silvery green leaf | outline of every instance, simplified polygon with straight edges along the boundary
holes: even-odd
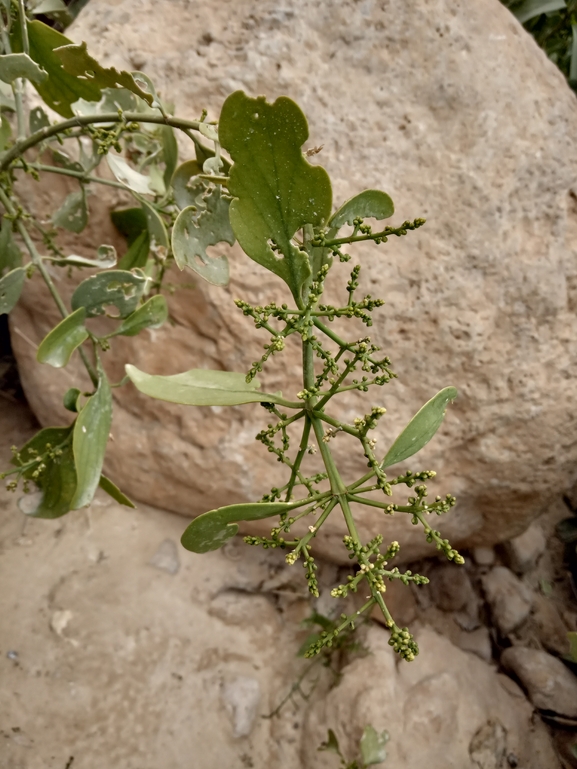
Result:
[[[63,367],[67,365],[73,352],[87,339],[89,335],[85,325],[86,312],[84,307],[81,307],[65,318],[51,330],[38,347],[36,358],[41,363],[47,363],[56,368]]]
[[[114,267],[117,263],[117,258],[116,249],[110,245],[101,245],[97,250],[97,254],[95,258],[90,258],[77,255],[70,255],[64,260],[64,263],[97,268],[102,269],[108,269]]]
[[[379,764],[385,761],[387,755],[385,747],[390,738],[387,731],[377,732],[372,726],[368,725],[365,728],[360,741],[361,756],[365,767],[372,765]]]
[[[168,309],[165,298],[160,295],[155,295],[149,299],[123,321],[117,329],[110,336],[122,335],[127,336],[135,336],[143,330],[147,328],[158,328],[165,322],[168,317]]]
[[[17,267],[0,279],[0,315],[9,313],[16,304],[22,292],[26,275],[26,268],[22,267]]]
[[[34,83],[42,83],[47,77],[46,71],[39,66],[30,56],[24,53],[13,53],[0,55],[0,79],[6,83],[10,84],[19,78],[24,78]]]
[[[244,374],[217,370],[195,369],[179,374],[167,376],[151,375],[141,371],[131,364],[127,364],[125,368],[128,376],[140,392],[158,399],[183,405],[206,406],[228,406],[259,402],[278,402],[281,393],[264,393],[260,391],[260,384],[256,378],[247,384]]]
[[[55,213],[51,219],[54,225],[75,233],[80,233],[85,228],[88,221],[88,212],[84,187],[80,190],[69,194],[60,208]]]
[[[29,122],[30,132],[34,133],[39,130],[50,126],[50,121],[45,111],[39,105],[30,111]]]
[[[329,227],[338,229],[345,224],[352,225],[355,218],[374,218],[378,220],[382,220],[393,215],[394,211],[394,205],[392,200],[389,195],[379,190],[365,190],[347,201],[333,214],[328,223]]]
[[[111,151],[106,156],[109,167],[117,180],[133,191],[142,194],[155,194],[150,185],[150,178],[140,173],[134,169],[120,156]]]
[[[71,298],[71,306],[73,310],[82,307],[86,308],[86,317],[93,317],[105,314],[107,308],[113,306],[118,310],[118,317],[124,318],[135,311],[146,286],[147,278],[140,269],[134,269],[133,271],[117,270],[112,270],[91,276],[78,285]]]
[[[172,178],[171,183],[173,190],[175,202],[179,209],[183,209],[190,206],[194,206],[201,209],[205,209],[206,205],[201,196],[207,192],[207,185],[205,181],[197,178],[198,175],[204,171],[197,161],[192,160],[182,163],[176,170]]]
[[[391,466],[408,458],[416,453],[428,443],[435,434],[443,421],[448,404],[457,397],[457,390],[453,387],[446,387],[440,391],[419,410],[397,438],[389,450],[381,465],[382,468]]]

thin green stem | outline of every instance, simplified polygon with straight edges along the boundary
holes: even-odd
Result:
[[[308,415],[306,415],[302,434],[298,452],[294,462],[286,492],[285,501],[289,501],[294,488],[294,487],[301,464],[308,447],[308,443],[311,427],[311,423]]]
[[[14,159],[22,155],[30,148],[53,136],[64,132],[70,128],[81,127],[94,124],[106,123],[133,122],[152,124],[168,125],[183,130],[187,129],[198,130],[198,121],[188,121],[170,116],[143,115],[139,113],[124,112],[124,113],[113,112],[94,115],[77,116],[51,126],[44,127],[34,133],[29,137],[16,143],[4,156],[0,164],[0,172],[5,171],[10,165]]]
[[[388,504],[369,499],[351,494],[347,494],[349,501],[385,510],[390,507],[390,503]]]
[[[27,163],[28,167],[39,171],[53,173],[73,177],[87,183],[92,182],[101,184],[126,190],[126,185],[116,181],[110,180],[95,176],[86,174],[85,172],[77,171],[73,170],[40,163]]]
[[[337,428],[341,431],[351,435],[357,438],[360,438],[360,434],[358,430],[348,425],[342,423],[338,420],[329,416],[323,412],[319,411],[316,409],[311,413],[323,421]]]
[[[23,51],[26,55],[30,55],[30,49],[28,33],[26,14],[25,9],[24,0],[18,0],[18,4],[19,22],[21,34],[22,41]]]

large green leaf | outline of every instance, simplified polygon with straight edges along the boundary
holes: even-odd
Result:
[[[79,413],[74,426],[73,439],[73,448],[77,477],[77,488],[71,503],[71,509],[78,509],[88,505],[92,500],[100,481],[102,468],[112,419],[112,400],[110,386],[105,374],[100,370],[97,390],[87,401]]]
[[[26,269],[23,267],[19,267],[7,273],[0,281],[0,315],[9,313],[16,304],[22,292],[26,274]]]
[[[12,229],[12,221],[3,216],[0,232],[0,277],[5,273],[21,266],[22,262],[22,255],[14,239]]]
[[[42,459],[45,468],[37,479],[33,478],[34,466],[24,473],[24,477],[35,482],[42,492],[37,496],[26,497],[18,504],[30,517],[53,519],[61,516],[72,510],[71,503],[76,490],[76,473],[72,448],[72,426],[64,428],[45,428],[35,435],[20,451],[20,461],[13,461],[17,465],[23,465],[37,457]]]
[[[120,504],[134,509],[136,506],[111,480],[101,473],[99,485],[107,494]]]
[[[300,506],[294,504],[277,502],[279,503],[253,503],[235,504],[210,511],[198,516],[186,529],[181,538],[182,545],[188,550],[198,553],[203,553],[218,549],[239,531],[235,522],[257,520],[274,516]]]
[[[25,78],[34,83],[42,83],[47,77],[47,73],[29,56],[24,53],[13,53],[11,54],[0,55],[0,79],[6,83],[10,84],[19,78]]]
[[[566,8],[565,0],[525,0],[522,4],[511,10],[522,25],[531,19],[544,13],[548,13]]]
[[[41,343],[37,351],[37,360],[41,363],[47,363],[57,368],[67,365],[73,352],[78,347],[88,338],[89,334],[84,324],[86,316],[85,307],[81,307],[65,318],[54,328],[48,334]]]
[[[131,272],[123,270],[112,270],[94,275],[81,282],[74,292],[71,299],[71,306],[74,311],[81,307],[86,308],[86,317],[94,317],[105,314],[106,308],[113,305],[118,311],[118,317],[125,318],[136,310],[140,299],[144,291],[147,280],[141,270],[136,269]]]
[[[440,426],[445,415],[448,404],[457,397],[457,390],[453,387],[446,387],[440,391],[420,409],[397,438],[386,455],[381,465],[383,468],[393,465],[406,459],[415,454],[429,442]]]
[[[235,241],[235,236],[230,224],[229,217],[230,200],[222,197],[216,188],[212,193],[205,197],[206,209],[199,214],[195,205],[182,210],[177,218],[172,231],[172,247],[175,260],[180,269],[188,267],[212,284],[223,286],[229,283],[229,267],[226,255],[209,256],[207,248],[223,242],[233,245]]]
[[[84,42],[79,45],[73,44],[68,44],[53,51],[61,62],[64,69],[67,73],[81,80],[89,81],[100,90],[106,88],[125,88],[146,101],[150,106],[154,102],[151,94],[141,88],[131,73],[124,71],[118,71],[114,68],[104,68],[88,53],[86,43]]]
[[[61,227],[71,232],[78,233],[82,232],[86,226],[88,221],[88,212],[84,188],[82,187],[80,191],[73,192],[68,195],[60,208],[55,213],[52,218],[52,221],[55,226]]]
[[[346,201],[333,215],[329,221],[328,226],[337,229],[346,224],[352,225],[355,218],[373,218],[380,220],[388,218],[394,214],[394,205],[390,196],[383,192],[378,190],[366,190]]]
[[[282,278],[288,285],[295,297],[300,300],[301,287],[311,271],[307,254],[291,242],[294,234],[306,224],[323,225],[330,216],[332,193],[329,177],[323,168],[310,165],[304,158],[301,148],[308,137],[308,128],[305,116],[294,102],[285,97],[280,97],[270,106],[263,97],[252,99],[239,90],[227,98],[222,109],[219,125],[220,141],[233,160],[228,187],[234,198],[230,208],[230,220],[234,233],[244,251],[254,260]]]
[[[70,74],[64,70],[60,59],[54,50],[62,46],[71,45],[72,41],[54,29],[37,20],[27,23],[31,58],[48,73],[48,78],[41,83],[34,83],[35,88],[48,106],[63,117],[70,118],[74,116],[71,105],[80,98],[90,101],[99,101],[102,93],[96,83],[87,78],[83,79]],[[18,24],[12,26],[11,40],[13,51],[22,52],[22,43]]]
[[[133,313],[126,318],[114,332],[110,336],[120,335],[129,336],[134,336],[144,329],[149,328],[158,328],[165,322],[168,316],[168,308],[164,297],[160,295],[155,295],[149,299]]]
[[[129,363],[125,367],[127,374],[139,391],[154,398],[184,405],[205,406],[229,406],[257,402],[278,402],[281,397],[280,393],[274,394],[260,392],[258,380],[254,379],[248,384],[245,380],[245,375],[240,373],[202,369],[197,369],[171,376],[149,375]]]
[[[377,732],[371,725],[367,725],[364,730],[363,734],[360,741],[361,756],[365,767],[381,763],[385,761],[387,755],[385,747],[390,738],[387,731]]]

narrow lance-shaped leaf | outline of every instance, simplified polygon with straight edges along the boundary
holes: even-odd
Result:
[[[216,509],[205,513],[195,518],[182,535],[181,542],[186,549],[198,553],[203,553],[220,548],[223,544],[238,533],[236,522],[258,520],[274,516],[303,505],[303,501],[296,503],[250,503],[236,504]]]
[[[64,428],[45,428],[35,435],[19,452],[20,461],[14,460],[15,465],[24,465],[36,458],[41,458],[45,467],[36,479],[32,476],[39,464],[34,464],[30,469],[24,472],[24,477],[33,481],[40,489],[39,493],[23,497],[19,502],[19,507],[28,515],[32,517],[51,519],[57,518],[67,513],[72,509],[71,502],[76,490],[77,479],[72,448],[72,426]]]
[[[147,91],[142,88],[132,74],[126,71],[118,71],[114,68],[104,68],[88,53],[86,43],[84,42],[79,45],[69,44],[54,50],[55,55],[59,58],[65,71],[69,74],[81,80],[89,81],[100,90],[106,88],[125,88],[146,101],[151,106],[153,102],[153,96]]]
[[[146,219],[147,228],[151,239],[157,247],[168,248],[169,242],[167,231],[163,220],[161,216],[151,203],[147,201],[141,201],[141,205]]]
[[[333,214],[328,223],[328,227],[337,229],[346,224],[352,225],[355,218],[374,218],[378,220],[382,220],[393,215],[394,211],[394,205],[390,196],[383,192],[378,190],[365,190],[347,201]]]
[[[565,0],[525,0],[522,4],[511,10],[520,23],[523,24],[531,19],[544,13],[548,13],[566,8]]]
[[[112,420],[112,400],[110,386],[105,374],[100,369],[98,386],[95,393],[89,398],[77,417],[74,427],[73,438],[73,448],[77,477],[77,488],[71,503],[72,509],[78,509],[88,505],[92,500],[99,484]]]
[[[25,78],[34,83],[42,83],[47,77],[47,73],[29,56],[24,53],[13,53],[11,54],[0,55],[0,79],[9,84],[13,83],[17,78]]]
[[[22,265],[22,255],[14,239],[12,229],[12,221],[3,216],[0,232],[0,277],[5,273],[10,271]]]
[[[108,478],[102,474],[100,478],[99,485],[108,495],[120,504],[134,509],[137,506]]]
[[[448,404],[457,397],[457,390],[453,387],[447,387],[440,391],[420,409],[397,438],[389,450],[381,465],[383,468],[391,466],[408,458],[416,453],[428,443],[435,434],[442,422],[445,415]]]
[[[126,270],[130,270],[134,268],[144,268],[147,263],[150,250],[150,236],[147,230],[143,230],[140,234],[132,243],[125,254],[120,260],[118,264],[119,269]]]
[[[120,325],[110,336],[122,335],[127,336],[135,336],[143,330],[147,328],[158,328],[165,322],[168,316],[168,309],[165,298],[160,295],[155,295],[149,299],[134,312],[126,318]]]
[[[133,207],[125,209],[119,209],[111,212],[110,216],[113,223],[116,228],[127,240],[130,246],[142,232],[147,230],[147,221],[145,211],[140,207]]]
[[[23,289],[26,273],[25,267],[19,267],[7,273],[0,281],[0,315],[9,313],[17,303]]]
[[[249,383],[245,382],[245,375],[240,373],[205,369],[194,369],[180,374],[168,376],[149,375],[130,364],[124,366],[128,376],[139,391],[154,398],[184,405],[205,406],[226,406],[239,405],[256,402],[280,402],[281,394],[264,393],[259,390],[260,384],[256,378]]]
[[[163,178],[166,189],[168,189],[178,162],[178,148],[177,143],[172,126],[161,126],[161,135],[163,150],[163,156],[165,167]]]
[[[569,82],[573,87],[577,86],[577,24],[571,24],[572,33],[571,56],[570,70],[569,73]]]
[[[74,292],[71,299],[71,306],[74,311],[80,307],[85,307],[87,317],[94,317],[105,314],[107,307],[114,306],[118,312],[118,317],[124,318],[134,312],[144,291],[147,280],[141,270],[136,269],[131,272],[122,270],[112,270],[94,275],[81,282]]]
[[[84,324],[86,316],[86,311],[84,307],[80,308],[64,319],[54,328],[48,334],[41,343],[37,352],[37,360],[41,363],[48,363],[57,369],[67,365],[73,352],[88,338],[89,334]]]
[[[117,262],[117,258],[116,249],[110,245],[102,244],[97,250],[96,257],[92,258],[75,255],[68,256],[63,262],[67,264],[97,268],[102,269],[108,269],[114,267]]]
[[[286,97],[280,97],[271,105],[263,98],[251,99],[240,91],[228,97],[223,106],[219,126],[219,135],[222,145],[229,153],[234,163],[230,170],[228,189],[234,198],[230,208],[230,222],[237,239],[248,256],[280,277],[287,283],[296,300],[300,301],[301,287],[311,272],[307,254],[292,243],[292,238],[305,224],[322,225],[329,219],[332,200],[332,192],[329,178],[324,168],[311,166],[303,156],[301,148],[308,137],[308,128],[305,116],[295,103]]]
[[[217,189],[205,197],[206,209],[199,214],[195,206],[188,207],[181,211],[174,225],[172,233],[172,247],[176,263],[181,269],[188,267],[212,284],[223,286],[228,284],[229,278],[228,258],[224,254],[212,256],[207,253],[207,248],[223,242],[233,245],[236,240],[229,221],[229,212],[230,200],[223,198]]]
[[[61,227],[71,232],[78,233],[82,232],[86,226],[88,221],[88,212],[84,187],[80,191],[74,192],[69,194],[62,205],[52,217],[52,221],[55,226]]]

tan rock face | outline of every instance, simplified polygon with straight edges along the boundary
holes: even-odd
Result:
[[[577,287],[577,146],[574,135],[577,105],[561,76],[498,0],[470,4],[435,0],[425,8],[402,0],[322,3],[288,0],[280,8],[270,0],[229,3],[137,0],[92,0],[69,33],[105,64],[146,71],[183,117],[195,118],[204,106],[216,118],[226,95],[237,88],[272,98],[285,93],[301,104],[311,123],[310,146],[325,145],[318,159],[332,175],[336,202],[371,186],[387,190],[396,202],[395,222],[424,215],[427,227],[398,241],[356,252],[364,267],[363,288],[388,301],[370,333],[392,360],[399,379],[365,400],[369,406],[377,399],[389,409],[379,431],[383,452],[414,412],[440,388],[453,383],[461,392],[439,435],[410,467],[439,471],[431,493],[455,493],[460,504],[439,526],[455,545],[489,545],[520,533],[539,512],[552,489],[567,488],[575,477],[577,446],[574,408]],[[187,409],[146,399],[130,388],[115,391],[115,423],[106,470],[132,496],[190,516],[230,502],[257,499],[280,479],[279,466],[251,439],[267,420],[259,406],[230,409]],[[280,283],[234,249],[231,286],[226,291],[203,284],[173,296],[170,311],[176,325],[143,334],[143,340],[119,340],[105,363],[112,378],[120,379],[127,360],[149,372],[170,374],[201,366],[245,371],[267,342],[231,304],[237,295],[256,303],[287,298]],[[57,317],[36,286],[31,285],[13,318],[13,338],[24,385],[35,413],[44,424],[62,421],[61,396],[72,382],[71,371],[55,372],[34,363],[34,348]],[[407,559],[431,552],[420,531],[400,516],[383,524],[380,514],[362,511],[360,528],[363,537],[382,529],[386,539],[399,539]],[[298,350],[290,346],[263,383],[293,395],[298,389]],[[332,445],[347,480],[365,469],[342,435]],[[342,557],[342,526],[335,522],[317,548],[332,558]],[[367,410],[357,396],[343,398],[340,415],[349,420]],[[93,246],[111,239],[103,220],[82,237]],[[329,294],[342,297],[348,269],[336,267]],[[355,326],[352,339],[365,333]]]

